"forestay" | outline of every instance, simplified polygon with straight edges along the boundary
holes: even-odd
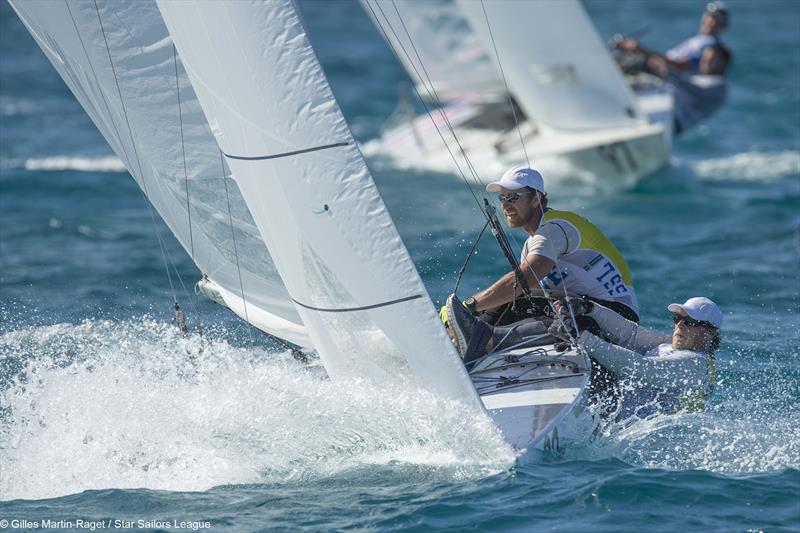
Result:
[[[495,97],[505,92],[503,83],[494,63],[469,25],[452,0],[361,0],[363,8],[370,16],[381,34],[388,42],[417,86],[419,94],[426,98],[430,98],[427,88],[432,84],[440,99],[447,100],[460,97],[480,98]]]
[[[477,395],[461,362],[436,315],[433,305],[397,232],[328,85],[293,3],[289,0],[265,2],[201,2],[171,1],[157,2],[203,108],[276,265],[331,377],[362,376],[394,382],[406,378],[449,398],[459,399],[481,410]]]
[[[155,4],[151,1],[123,2],[84,2],[72,0],[61,2],[26,2],[11,0],[11,4],[56,69],[172,231],[200,269],[221,287],[235,311],[261,329],[301,345],[310,346],[310,340],[294,307],[215,141]]]
[[[496,46],[510,90],[528,117],[532,118],[541,130],[574,131],[627,127],[647,122],[645,116],[639,111],[633,95],[578,0],[539,0],[533,1],[501,0],[484,1],[458,0],[458,5],[488,50]]]

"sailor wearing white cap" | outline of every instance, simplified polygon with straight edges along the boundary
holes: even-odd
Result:
[[[599,305],[587,304],[579,300],[570,302],[575,313],[593,318],[608,340],[604,340],[586,330],[581,333],[577,341],[604,367],[621,379],[640,385],[634,394],[623,400],[623,412],[636,408],[638,416],[649,413],[640,407],[648,403],[670,411],[701,409],[715,379],[714,353],[720,344],[720,329],[723,319],[722,312],[713,301],[705,297],[694,297],[681,304],[672,303],[666,308],[673,313],[674,328],[671,334],[664,334],[638,325]],[[560,309],[568,304],[559,303],[555,306]],[[647,402],[642,397],[642,393],[648,395]]]
[[[531,287],[539,286],[553,294],[569,293],[590,298],[632,320],[638,321],[639,308],[630,270],[622,255],[600,229],[584,218],[572,212],[549,209],[542,175],[532,168],[514,167],[505,172],[501,178],[485,187],[487,191],[497,193],[506,222],[512,228],[521,228],[530,235],[524,244],[520,259],[520,270]],[[522,289],[518,285],[514,272],[509,272],[488,288],[464,300],[464,305],[473,314],[489,311],[481,316],[491,325],[503,325],[546,314],[548,307],[547,301],[540,298],[535,301],[517,301],[512,310],[511,302],[521,297]]]
[[[698,34],[680,43],[662,55],[645,47],[636,38],[623,38],[615,41],[614,46],[624,52],[634,52],[644,54],[648,62],[653,57],[664,60],[670,68],[693,73],[700,71],[701,59],[706,49],[722,46],[720,35],[729,25],[730,17],[727,5],[720,0],[708,3],[702,15]],[[661,74],[656,67],[656,74]]]

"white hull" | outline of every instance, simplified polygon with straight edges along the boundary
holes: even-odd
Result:
[[[586,397],[586,389],[590,377],[591,365],[587,355],[567,346],[561,347],[548,344],[490,354],[479,360],[470,370],[470,376],[490,417],[502,432],[506,441],[521,454],[535,450],[561,454],[576,425],[570,420],[581,411]]]
[[[463,101],[455,102],[445,107],[445,113],[479,180],[484,183],[492,182],[509,166],[526,164],[526,150],[533,166],[544,167],[549,176],[589,173],[605,186],[629,187],[645,176],[656,171],[667,163],[671,148],[671,99],[662,95],[647,95],[648,113],[654,122],[631,127],[577,132],[560,132],[540,131],[529,121],[521,121],[519,132],[508,113],[499,110],[508,104]],[[473,179],[468,166],[439,112],[433,111],[436,126],[428,115],[395,119],[396,125],[385,130],[379,138],[370,141],[363,146],[365,155],[386,160],[394,167],[454,174],[464,173],[468,179]],[[454,154],[461,172],[457,168],[450,151]],[[449,151],[442,140],[441,135],[448,141]]]

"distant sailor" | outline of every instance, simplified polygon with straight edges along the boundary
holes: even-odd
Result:
[[[726,4],[721,1],[715,1],[708,4],[702,16],[699,34],[684,41],[666,52],[665,56],[671,66],[680,70],[687,70],[691,72],[699,72],[701,59],[706,49],[722,45],[720,34],[729,26],[729,12]]]
[[[497,192],[507,224],[512,228],[522,228],[530,235],[524,244],[520,259],[520,269],[529,285],[557,294],[568,293],[584,296],[616,311],[630,320],[638,321],[639,307],[630,270],[624,258],[615,246],[595,225],[575,213],[550,209],[541,174],[533,168],[510,168],[500,179],[486,186],[487,192]],[[549,314],[549,306],[545,298],[521,299],[522,293],[513,270],[484,290],[465,300],[464,304],[471,313],[477,314],[493,325],[508,324],[519,320]]]
[[[556,304],[561,309],[570,304],[574,315],[591,317],[598,325],[604,338],[588,331],[582,331],[577,340],[592,357],[621,380],[631,385],[623,395],[618,418],[634,415],[642,417],[655,412],[693,411],[702,408],[715,381],[714,354],[720,343],[720,329],[723,318],[722,312],[713,301],[705,297],[692,297],[682,304],[672,303],[666,308],[673,313],[674,328],[671,334],[660,333],[627,320],[610,310],[587,300],[574,299],[568,304]],[[575,332],[565,333],[562,328],[565,321],[556,324],[550,331],[564,338],[574,337]]]
[[[719,109],[724,102],[727,94],[727,81],[725,77],[732,58],[729,49],[722,44],[719,36],[729,23],[729,12],[727,7],[722,1],[708,3],[702,17],[699,34],[681,43],[663,54],[657,53],[642,46],[635,38],[624,38],[616,41],[615,46],[621,51],[639,56],[640,61],[626,64],[623,68],[630,73],[644,71],[662,78],[674,97],[674,121],[675,131],[679,134],[693,126]]]

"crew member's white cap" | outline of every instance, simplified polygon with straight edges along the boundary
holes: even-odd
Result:
[[[518,190],[526,187],[530,187],[540,192],[544,192],[543,176],[537,171],[533,169],[525,167],[513,167],[505,172],[499,180],[491,183],[486,186],[486,192],[496,192],[500,191],[501,187],[511,190]]]
[[[666,308],[670,311],[676,313],[682,309],[687,315],[696,320],[701,321],[706,321],[718,329],[720,328],[723,320],[723,314],[717,305],[711,300],[705,297],[694,297],[689,299],[683,304],[672,303]]]
[[[729,10],[727,5],[724,1],[720,0],[716,0],[711,2],[706,5],[706,12],[727,26],[729,19]]]

